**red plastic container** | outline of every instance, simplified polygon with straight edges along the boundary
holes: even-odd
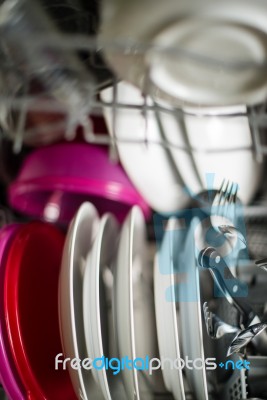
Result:
[[[8,336],[16,366],[20,377],[27,391],[27,398],[33,400],[57,400],[61,399],[68,400],[77,399],[73,390],[68,372],[62,369],[55,370],[55,358],[58,353],[63,353],[60,338],[58,310],[58,284],[64,237],[54,226],[40,222],[34,222],[26,225],[19,231],[11,247],[9,256],[7,260],[4,290],[4,305]]]

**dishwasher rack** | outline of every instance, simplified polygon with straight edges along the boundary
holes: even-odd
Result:
[[[38,77],[40,66],[34,64],[28,76],[22,76],[23,66],[12,62],[7,56],[3,38],[0,44],[0,53],[2,57],[0,68],[0,82],[3,90],[0,96],[1,113],[0,118],[1,135],[10,137],[11,131],[14,142],[14,150],[17,154],[21,148],[24,136],[38,134],[38,131],[47,130],[55,130],[66,127],[72,111],[58,102],[49,89],[37,83],[38,92],[30,89]],[[122,141],[114,134],[112,138],[104,132],[94,135],[88,114],[97,116],[102,115],[103,107],[113,110],[113,130],[116,131],[116,115],[119,110],[139,110],[145,118],[150,113],[156,113],[160,112],[173,115],[178,120],[182,122],[187,115],[208,120],[209,116],[234,119],[240,117],[247,117],[251,131],[252,149],[257,160],[261,163],[267,152],[267,145],[265,139],[265,130],[267,126],[267,108],[266,103],[253,106],[247,106],[243,112],[227,112],[216,114],[216,107],[211,113],[208,108],[194,107],[194,109],[185,107],[166,107],[158,103],[156,99],[149,100],[144,94],[143,104],[137,105],[130,102],[120,104],[117,97],[117,83],[119,79],[114,73],[105,84],[113,86],[113,97],[112,102],[108,103],[100,99],[99,94],[100,88],[88,73],[87,78],[91,85],[88,98],[84,98],[87,114],[82,114],[80,120],[76,121],[76,127],[80,125],[83,127],[85,139],[90,143],[110,146],[114,149],[117,141]],[[101,57],[100,61],[98,56],[108,49],[123,58],[123,55],[133,55],[138,63],[138,56],[142,55],[148,50],[153,49],[163,56],[168,54],[177,56],[182,59],[191,60],[208,66],[213,63],[219,69],[241,71],[253,68],[260,71],[267,68],[267,59],[265,63],[253,64],[245,62],[237,62],[229,63],[211,59],[182,49],[163,47],[156,47],[149,43],[143,43],[126,40],[103,42],[93,36],[62,33],[58,34],[42,34],[38,33],[33,36],[27,36],[27,47],[32,50],[28,53],[34,58],[35,52],[40,50],[50,52],[64,51],[73,52],[89,52],[88,64],[101,74],[108,68]],[[44,112],[64,115],[64,119],[38,127],[36,131],[32,127],[28,132],[25,126],[26,116],[28,112]],[[160,141],[151,143],[167,148],[174,147],[189,154],[196,152],[212,153],[217,151],[212,149],[202,150],[189,146],[177,146],[163,137]],[[143,89],[144,93],[149,93],[149,71],[148,69]],[[74,74],[83,74],[78,65],[71,67],[69,73]],[[126,143],[135,143],[138,141],[133,137],[122,140]],[[248,147],[235,148],[235,151],[250,150]],[[74,89],[82,83],[77,80],[73,84]],[[53,65],[48,65],[48,74]],[[152,139],[144,139],[145,144]],[[221,148],[221,152],[230,150]]]
[[[247,107],[246,112],[228,113],[215,115],[216,113],[211,114],[200,109],[193,112],[180,108],[168,108],[158,104],[149,105],[144,95],[144,101],[142,105],[137,105],[130,102],[128,104],[120,103],[117,99],[117,83],[114,79],[113,88],[113,100],[109,103],[99,99],[98,95],[94,96],[91,100],[89,105],[90,115],[98,117],[103,115],[103,107],[112,110],[113,116],[113,129],[116,133],[116,115],[119,110],[139,111],[146,118],[149,113],[156,113],[160,112],[172,115],[178,120],[182,122],[186,116],[191,116],[208,120],[211,117],[229,118],[233,119],[241,117],[248,118],[251,131],[251,138],[252,143],[251,147],[235,147],[234,151],[252,150],[257,160],[261,163],[267,154],[267,145],[265,139],[265,132],[267,125],[267,113],[265,105],[251,107]],[[36,96],[26,92],[23,96],[15,97],[8,95],[4,96],[0,95],[0,104],[5,108],[8,106],[7,114],[16,115],[16,118],[12,118],[9,124],[0,131],[2,137],[10,137],[10,131],[12,131],[12,138],[14,142],[14,150],[17,154],[20,151],[24,138],[28,134],[32,136],[46,130],[51,130],[51,133],[57,129],[66,127],[66,121],[59,122],[41,125],[34,129],[27,130],[25,125],[26,121],[26,114],[29,112],[39,112],[55,114],[67,114],[66,110],[56,101],[52,98],[47,98],[50,92],[45,92]],[[150,139],[139,140],[134,137],[127,139],[116,138],[116,134],[112,137],[105,132],[100,132],[96,135],[93,131],[90,121],[90,117],[88,117],[88,125],[83,125],[83,129],[85,140],[89,143],[109,146],[114,149],[116,142],[125,143],[138,143],[158,145],[167,149],[172,148],[183,151],[189,154],[193,152],[198,153],[204,153],[229,152],[230,150],[226,148],[220,148],[219,150],[209,149],[200,149],[190,146],[179,146],[169,141],[164,137],[159,141],[154,141]],[[79,122],[77,122],[77,127],[79,126]]]

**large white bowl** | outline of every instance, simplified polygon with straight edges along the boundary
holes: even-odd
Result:
[[[259,187],[263,170],[263,164],[258,162],[252,149],[253,143],[248,117],[246,115],[246,107],[240,106],[226,108],[214,109],[209,109],[206,117],[197,110],[190,110],[198,113],[200,116],[188,115],[184,119],[188,137],[192,150],[193,159],[204,189],[218,189],[221,185],[223,179],[227,179],[238,184],[239,188],[238,195],[243,204],[248,204],[252,199]]]
[[[267,58],[267,3],[263,0],[223,0],[168,0],[167,4],[161,0],[137,0],[133,1],[105,0],[102,5],[102,25],[100,38],[106,58],[119,77],[134,84],[156,98],[168,100],[174,105],[184,106],[188,105],[219,106],[241,104],[254,104],[264,101],[266,97],[267,85],[265,62]]]
[[[147,122],[141,107],[145,102],[139,90],[127,83],[122,82],[117,85],[117,103],[131,105],[133,108],[122,108],[116,107],[116,111],[111,107],[103,107],[110,134],[117,139],[120,159],[126,171],[133,182],[150,206],[159,212],[173,212],[186,206],[188,199],[186,192],[191,196],[195,196],[205,189],[219,189],[224,178],[239,184],[239,197],[244,204],[248,204],[253,198],[260,184],[264,165],[257,161],[252,148],[253,144],[250,126],[245,106],[216,107],[203,109],[199,108],[187,108],[182,111],[173,109],[161,100],[158,105],[158,112],[147,111]],[[113,101],[113,89],[109,88],[101,93],[102,99],[107,103]],[[168,150],[158,144],[165,141],[169,144]],[[148,98],[148,105],[155,105],[152,100]],[[147,138],[147,144],[143,143]]]
[[[148,111],[146,118],[141,107],[144,105],[144,99],[140,91],[130,84],[122,82],[117,85],[116,91],[117,95],[116,102],[125,105],[131,105],[133,108],[124,108],[116,107],[116,112],[112,107],[104,106],[104,113],[108,128],[111,136],[116,138],[120,160],[124,168],[136,187],[150,206],[156,211],[165,213],[174,212],[184,207],[187,203],[189,199],[184,188],[183,180],[174,163],[170,151],[161,146],[163,140],[156,116],[154,111]],[[163,129],[165,131],[173,128],[173,116],[166,114],[161,114]],[[101,96],[102,100],[107,103],[111,103],[113,99],[113,89],[109,88],[102,91]],[[187,154],[180,150],[178,160],[180,167],[187,165],[188,159]],[[183,144],[183,140],[178,129],[176,137],[180,144]],[[148,105],[153,105],[152,100],[148,99]]]

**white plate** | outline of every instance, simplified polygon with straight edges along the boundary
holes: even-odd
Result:
[[[144,218],[140,209],[136,205],[131,211],[123,225],[119,244],[118,257],[115,270],[114,293],[114,315],[115,337],[120,358],[127,356],[130,360],[134,360],[139,357],[144,359],[146,356],[155,357],[155,327],[152,322],[153,310],[154,310],[153,295],[152,290],[150,293],[143,276],[143,269],[147,268],[145,253],[145,225]],[[124,368],[121,372],[128,399],[149,399],[153,397],[150,388],[151,376],[149,376],[148,371],[137,371],[134,367],[132,370]],[[141,328],[145,326],[145,330]]]
[[[211,105],[252,104],[265,101],[267,85],[264,68],[238,69],[224,69],[224,62],[233,61],[260,63],[267,58],[266,36],[267,26],[267,6],[265,1],[259,0],[252,2],[248,0],[230,0],[222,2],[214,0],[189,1],[185,0],[168,0],[168,7],[160,0],[139,0],[123,4],[118,0],[106,0],[104,6],[102,32],[103,45],[113,40],[121,45],[125,44],[125,51],[110,44],[104,48],[107,59],[118,74],[120,78],[130,81],[142,90],[148,87],[147,82],[147,74],[150,68],[152,80],[148,93],[154,98],[169,100],[171,104],[181,106],[192,105]],[[160,45],[165,48],[173,48],[177,55],[177,47],[199,54],[202,58],[206,55],[209,61],[196,63],[190,56],[184,55],[178,59],[159,50]],[[147,52],[147,44],[151,44],[155,47]],[[112,3],[117,6],[110,12]],[[211,68],[212,59],[216,60]],[[144,49],[138,53],[137,48]]]
[[[174,281],[173,250],[180,244],[174,243],[173,229],[177,229],[175,218],[168,221],[167,228],[159,253],[156,253],[154,265],[154,290],[157,330],[160,356],[161,359],[167,358],[172,360],[181,359],[179,341],[179,329],[176,311],[176,305]],[[162,371],[165,384],[167,389],[171,392],[176,400],[185,400],[185,395],[182,370],[172,369],[168,363]],[[166,298],[166,290],[172,298]]]
[[[85,335],[88,357],[92,359],[99,358],[103,356],[108,357],[108,354],[104,354],[103,338],[109,334],[102,325],[101,312],[105,311],[101,306],[101,296],[100,292],[101,278],[106,267],[110,267],[116,256],[116,245],[119,235],[119,228],[114,216],[107,214],[102,217],[96,239],[88,256],[86,266],[84,277],[83,292],[83,312]],[[105,368],[100,370],[92,370],[93,375],[96,382],[101,389],[103,395],[106,400],[111,400],[111,394],[109,386],[107,372]]]
[[[87,256],[90,249],[96,236],[99,225],[99,218],[96,210],[92,204],[88,203],[84,203],[79,209],[69,228],[64,248],[59,285],[59,302],[60,324],[61,336],[65,357],[83,359],[88,358],[86,348],[83,318],[83,297],[82,295],[84,270]],[[101,392],[94,381],[91,370],[71,368],[70,363],[67,363],[70,375],[74,389],[78,398],[85,400],[93,399],[97,398],[102,399]]]
[[[187,156],[183,151],[175,152],[177,162],[176,167],[173,163],[171,153],[157,143],[162,143],[161,131],[160,132],[154,112],[148,112],[147,122],[141,110],[137,109],[117,108],[115,116],[115,133],[113,127],[113,117],[114,113],[112,107],[104,107],[104,113],[110,134],[118,140],[118,146],[119,156],[123,166],[131,179],[142,195],[151,207],[155,210],[162,213],[174,212],[184,207],[188,201],[188,197],[183,187],[183,182],[177,170],[177,166],[181,166],[180,170],[184,172],[186,179],[191,170],[187,163]],[[117,101],[122,104],[129,104],[139,106],[144,104],[144,99],[140,91],[129,84],[122,82],[117,85]],[[165,113],[161,113],[163,128],[167,135],[175,129],[176,137],[176,141],[183,145],[183,140],[174,117],[170,114]],[[101,92],[101,99],[108,103],[113,101],[113,89],[109,88]],[[189,182],[186,184],[193,184],[189,174]],[[148,99],[149,104],[152,104],[150,99]],[[143,143],[147,139],[147,144]]]
[[[192,222],[188,232],[184,249],[183,256],[179,258],[178,271],[186,275],[178,287],[179,305],[181,319],[182,341],[182,351],[185,358],[187,355],[190,360],[202,359],[203,369],[187,369],[185,370],[189,385],[193,390],[198,400],[208,400],[207,378],[205,368],[205,359],[203,343],[202,320],[201,312],[200,291],[199,272],[195,258],[195,234],[199,221],[196,217]]]

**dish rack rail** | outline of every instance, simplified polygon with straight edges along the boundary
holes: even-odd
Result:
[[[179,146],[162,137],[158,142],[144,136],[143,141],[132,136],[126,139],[116,138],[116,126],[117,114],[119,110],[139,111],[146,118],[149,113],[164,113],[173,115],[181,122],[187,116],[206,119],[217,116],[221,118],[233,118],[247,117],[249,122],[252,142],[251,147],[235,147],[233,151],[253,150],[257,161],[262,162],[267,153],[267,142],[264,137],[267,126],[267,108],[266,103],[259,105],[245,107],[243,112],[226,112],[216,114],[216,107],[210,112],[208,108],[197,108],[191,109],[180,107],[166,107],[157,103],[154,99],[148,101],[147,97],[143,95],[143,104],[138,105],[131,103],[130,98],[128,103],[120,103],[117,94],[117,84],[120,80],[114,75],[113,81],[108,84],[113,86],[113,100],[108,103],[101,100],[99,94],[99,86],[96,90],[95,82],[91,80],[91,91],[89,97],[85,98],[87,115],[82,115],[80,120],[76,120],[77,126],[82,125],[86,140],[90,143],[109,146],[114,150],[117,142],[153,144],[169,148],[174,147],[187,153],[198,152],[210,153],[215,152],[230,152],[229,148],[212,149],[194,148],[189,145]],[[34,94],[31,88],[37,71],[32,70],[28,80],[21,76],[20,65],[15,65],[3,57],[0,63],[0,86],[2,90],[0,94],[0,137],[10,137],[11,131],[14,142],[14,152],[19,153],[22,147],[24,136],[28,134],[33,135],[45,130],[53,130],[66,127],[73,111],[55,99],[50,91],[43,86],[38,88],[38,92]],[[89,64],[93,66],[96,71],[105,68],[103,62],[99,63],[95,55],[107,48],[111,49],[120,54],[133,54],[138,56],[154,46],[145,43],[119,42],[100,43],[93,37],[82,35],[57,34],[57,35],[30,37],[28,45],[34,58],[35,49],[71,50],[76,52],[89,51],[90,57]],[[267,63],[250,65],[252,64],[244,62],[228,64],[206,58],[198,54],[189,53],[182,49],[162,48],[156,49],[163,54],[174,54],[179,57],[185,57],[197,62],[219,65],[224,68],[239,69],[253,68],[258,69],[267,68]],[[114,133],[112,137],[105,132],[95,134],[89,116],[103,116],[103,108],[112,109],[113,117],[113,129]],[[26,128],[26,115],[30,112],[61,114],[65,116],[61,121],[48,124],[44,122],[36,127]],[[0,43],[0,55],[3,47],[3,39]],[[149,85],[148,78],[144,85]],[[91,79],[89,74],[87,80]],[[78,71],[68,71],[77,73]]]

